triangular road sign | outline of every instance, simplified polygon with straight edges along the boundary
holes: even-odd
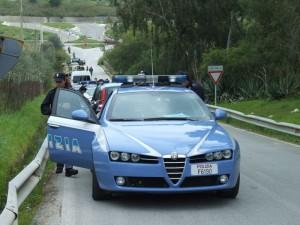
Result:
[[[208,66],[208,72],[210,76],[215,84],[216,85],[218,84],[224,72],[223,67],[222,65],[218,66]]]
[[[223,73],[223,71],[215,71],[213,72],[209,72],[209,74],[216,85],[217,83],[218,85],[218,81],[219,82],[221,77]]]

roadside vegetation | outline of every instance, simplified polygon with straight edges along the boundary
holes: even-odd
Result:
[[[43,25],[55,28],[66,30],[76,27],[73,24],[64,22],[46,22],[48,23],[43,23]]]
[[[23,7],[24,15],[27,16],[55,17],[84,17],[107,16],[115,16],[115,8],[110,5],[110,1],[104,0],[42,0],[23,0]],[[18,1],[4,0],[0,0],[0,15],[11,15],[18,16],[20,11],[19,3]]]
[[[20,39],[20,28],[11,26],[9,26],[3,25],[0,21],[0,35],[12,37],[18,39]],[[37,30],[28,29],[24,29],[24,33],[23,31],[25,41],[32,40],[40,40],[40,32]],[[48,39],[52,34],[47,32],[44,32],[44,39]]]
[[[279,122],[285,122],[292,123],[300,125],[300,98],[287,98],[279,100],[253,100],[237,102],[227,103],[221,103],[220,106],[228,108],[242,112],[246,114],[250,114],[269,118]]]
[[[151,47],[153,50],[154,74],[173,74],[179,71],[185,71],[202,83],[209,100],[213,99],[213,85],[207,73],[207,65],[224,65],[225,74],[218,88],[218,101],[231,101],[255,99],[283,99],[287,97],[300,97],[300,47],[298,38],[300,33],[300,6],[296,0],[285,0],[281,1],[271,0],[262,1],[258,0],[244,0],[214,1],[174,1],[170,0],[146,2],[142,0],[134,0],[130,1],[116,0],[115,4],[120,21],[113,23],[109,35],[116,39],[123,40],[111,51],[106,52],[104,59],[118,72],[125,74],[135,74],[142,69],[151,72]]]
[[[35,48],[26,45],[18,63],[0,82],[0,125],[3,129],[0,129],[0,209],[1,212],[6,202],[7,189],[8,181],[17,175],[23,168],[36,154],[45,136],[45,125],[46,117],[40,114],[40,105],[44,97],[44,93],[52,86],[52,79],[54,72],[62,70],[62,63],[68,60],[68,56],[62,48],[62,44],[56,35],[48,36],[48,41]],[[23,213],[30,208],[34,208],[41,199],[40,186],[36,194],[29,198],[22,210]],[[31,224],[32,214],[21,216],[21,220],[20,224]],[[6,29],[2,35],[10,35]]]

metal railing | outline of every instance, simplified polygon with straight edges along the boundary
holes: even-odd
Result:
[[[244,122],[248,123],[265,128],[271,129],[280,132],[300,137],[300,125],[282,122],[277,122],[271,119],[270,119],[263,117],[252,115],[247,115],[241,112],[225,108],[212,105],[208,105],[208,106],[211,110],[220,109],[225,111],[226,112],[228,117]]]
[[[42,176],[48,157],[48,150],[47,152],[48,144],[46,137],[36,156],[34,160],[28,165],[14,178],[9,182],[7,200],[5,207],[0,215],[0,224],[3,225],[13,225],[11,224],[18,225],[18,210],[20,206],[36,186],[40,180]]]

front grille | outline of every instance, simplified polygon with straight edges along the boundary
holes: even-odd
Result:
[[[163,179],[165,178],[157,177],[126,177],[126,184],[123,186],[132,187],[138,187],[143,188],[141,187],[148,188],[168,188],[169,186],[165,180]]]
[[[187,187],[197,187],[210,186],[219,185],[221,184],[219,180],[219,176],[217,175],[213,175],[211,176],[201,176],[189,177],[185,178],[181,185],[180,186],[184,188]]]
[[[171,181],[175,184],[179,181],[182,175],[185,165],[185,158],[180,158],[173,160],[175,159],[168,158],[164,158],[164,162],[167,173]]]

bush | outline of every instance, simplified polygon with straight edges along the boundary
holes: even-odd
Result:
[[[57,35],[52,35],[48,37],[48,41],[52,43],[55,48],[58,49],[63,47],[63,45],[61,41]]]
[[[61,4],[61,0],[49,0],[49,4],[53,7],[57,7]]]

